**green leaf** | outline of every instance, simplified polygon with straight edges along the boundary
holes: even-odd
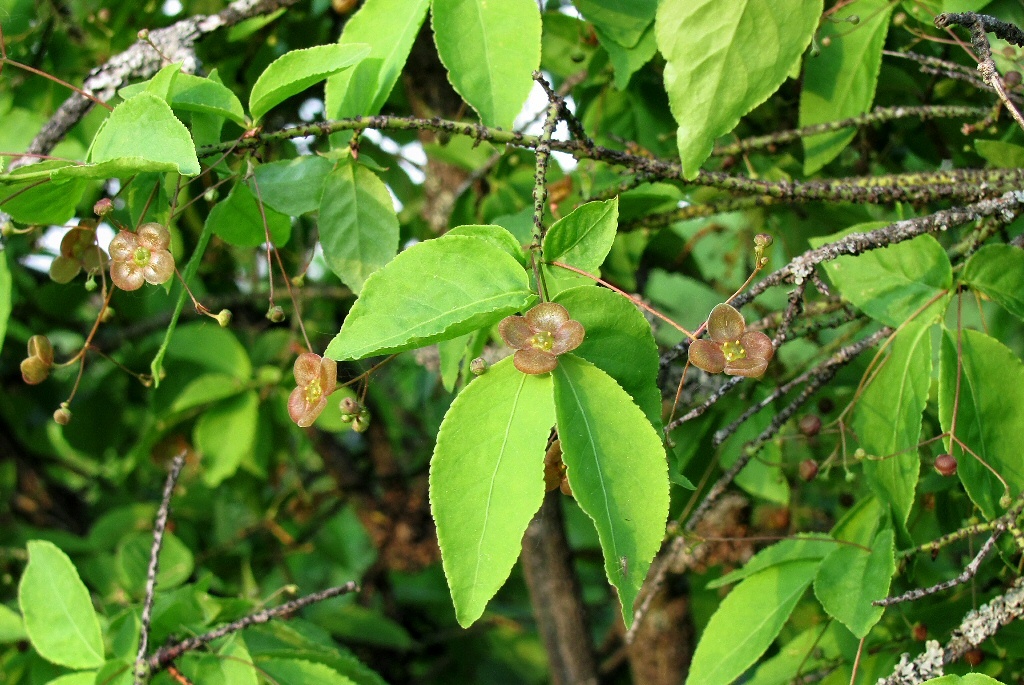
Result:
[[[661,0],[656,17],[656,35],[659,48],[667,63],[663,74],[673,116],[678,123],[677,142],[685,178],[694,179],[701,165],[711,153],[715,139],[733,129],[742,116],[767,99],[784,81],[810,41],[822,12],[822,0],[739,0],[723,12],[718,0]]]
[[[122,586],[132,596],[140,596],[144,593],[153,538],[152,533],[136,532],[123,537],[118,546],[115,559]],[[194,569],[194,558],[187,546],[173,533],[167,532],[164,537],[159,557],[159,565],[157,577],[157,586],[161,591],[177,587],[188,580]]]
[[[305,660],[297,659],[274,658],[266,660],[260,660],[257,664],[265,676],[278,685],[307,685],[312,682],[318,685],[355,685],[352,680],[340,674],[326,665]]]
[[[1014,353],[1000,342],[978,331],[963,330],[961,342],[961,375],[955,436],[1007,481],[1011,496],[1016,496],[1024,487],[1024,464],[1020,457],[1020,436],[1024,434],[1024,413],[1016,409],[1024,405],[1024,366]],[[946,438],[944,442],[946,448],[958,461],[958,474],[968,494],[989,520],[1002,513],[999,501],[1004,492],[1002,485],[989,469],[969,453],[954,445]],[[954,332],[945,331],[940,353],[939,416],[943,432],[950,430],[957,388],[957,343]]]
[[[369,276],[390,261],[397,253],[399,237],[399,223],[390,194],[384,183],[369,169],[351,159],[341,161],[326,179],[319,211],[319,233],[325,259],[329,267],[353,292],[358,294]]]
[[[30,641],[40,656],[54,663],[76,669],[89,669],[101,667],[104,662],[104,647],[99,623],[88,592],[72,562],[60,549],[50,542],[35,540],[27,544],[29,559],[19,585],[19,604]]]
[[[634,602],[653,558],[660,547],[668,515],[669,487],[666,458],[660,437],[626,392],[608,375],[589,362],[565,353],[553,373],[555,402],[558,431],[570,486],[581,509],[595,522],[604,555],[606,575],[618,591],[626,627],[632,623]]]
[[[783,540],[762,550],[753,556],[744,566],[708,583],[705,587],[713,589],[738,582],[767,568],[795,561],[820,560],[824,558],[837,547],[837,543],[824,534],[810,535],[797,534],[794,538]]]
[[[268,228],[271,240],[277,246],[281,246],[288,242],[291,232],[291,221],[287,216],[276,211],[265,204],[261,213],[257,198],[247,183],[236,183],[227,198],[213,207],[206,220],[215,235],[234,246],[241,247],[256,247],[265,243]],[[266,218],[266,228],[264,224],[264,214]]]
[[[467,346],[471,339],[473,334],[467,334],[462,336],[437,343],[440,361],[440,373],[443,387],[449,392],[453,392],[467,350]]]
[[[21,614],[0,603],[0,644],[4,644],[16,642],[27,639],[28,637]]]
[[[537,299],[529,289],[529,278],[523,267],[504,251],[481,239],[465,236],[452,236],[439,240],[431,240],[411,246],[367,280],[360,296],[348,314],[339,333],[328,346],[325,355],[338,360],[350,360],[411,349],[458,336],[492,324],[512,313],[525,309]]]
[[[975,140],[974,145],[977,152],[982,157],[993,167],[1000,168],[1013,168],[1024,166],[1024,147],[996,140]]]
[[[496,225],[462,225],[449,230],[443,237],[458,235],[475,237],[486,241],[505,251],[512,256],[524,267],[528,266],[527,258],[519,242],[506,228]]]
[[[168,413],[175,414],[197,407],[230,397],[244,390],[243,382],[234,376],[222,373],[200,373],[193,377],[174,399],[168,408]]]
[[[7,326],[12,309],[12,277],[8,264],[6,251],[0,251],[0,350],[2,350],[6,333]]]
[[[223,373],[246,381],[252,376],[252,365],[245,349],[233,333],[208,320],[188,324],[177,328],[176,333],[167,346],[167,353],[171,360],[195,364],[209,371]]]
[[[1004,685],[1001,681],[997,681],[989,676],[979,673],[971,673],[963,676],[953,675],[947,675],[925,681],[922,685]]]
[[[57,169],[53,175],[55,179],[73,177],[96,178],[125,177],[144,172],[172,172],[187,176],[197,175],[201,170],[191,136],[184,124],[175,117],[169,105],[162,99],[150,93],[141,93],[115,107],[96,133],[88,154],[90,164]]]
[[[843,296],[873,319],[893,327],[900,326],[917,313],[916,321],[924,323],[934,322],[944,311],[951,296],[952,269],[945,251],[935,238],[928,234],[913,239],[854,256],[844,256],[824,263],[825,270]],[[852,229],[865,231],[882,224],[867,224]],[[829,238],[819,238],[812,241],[812,245],[824,243]]]
[[[806,58],[800,102],[799,127],[850,118],[867,112],[873,103],[882,59],[882,52],[894,4],[887,0],[859,0],[844,7],[821,26],[818,40],[822,45],[819,55]],[[856,130],[844,129],[802,139],[805,153],[804,174],[813,174],[837,156],[854,137]],[[856,25],[842,21],[852,15],[858,15],[861,21]]]
[[[572,353],[590,362],[607,373],[630,395],[656,429],[661,425],[662,403],[661,393],[657,386],[659,367],[658,349],[647,320],[636,306],[626,298],[605,288],[579,287],[564,291],[552,300],[566,307],[571,317],[582,324],[586,332],[582,344]]]
[[[85,179],[76,178],[66,182],[55,182],[50,179],[51,174],[70,166],[67,162],[46,161],[20,168],[4,176],[0,189],[0,210],[10,216],[14,221],[25,224],[63,225],[72,218],[88,184]]]
[[[166,84],[167,90],[165,100],[174,108],[184,111],[199,112],[219,116],[232,120],[240,126],[245,126],[245,115],[241,103],[231,90],[212,77],[201,77],[180,72],[180,63],[163,68],[153,79],[119,89],[118,94],[126,100],[146,91],[161,97],[161,92],[152,89],[158,78],[166,72],[173,70],[173,79]]]
[[[266,205],[283,214],[290,216],[297,216],[317,210],[320,206],[325,182],[333,167],[330,161],[318,155],[305,155],[289,160],[283,160],[257,166],[254,171],[254,188],[258,185],[261,197]]]
[[[619,0],[574,0],[575,6],[587,21],[593,23],[598,31],[604,33],[613,41],[625,48],[634,47],[640,40],[642,35],[654,19],[657,7],[657,0],[632,0],[626,3]]]
[[[596,28],[596,34],[601,44],[607,52],[614,69],[614,83],[617,90],[624,91],[627,87],[633,74],[650,61],[657,52],[657,45],[653,21],[652,21],[634,47],[624,47],[616,41],[610,38],[602,28]]]
[[[252,452],[256,437],[259,397],[255,390],[250,390],[234,398],[228,399],[206,411],[199,419],[194,429],[193,438],[203,460],[203,480],[210,487],[215,487],[236,472],[243,459]]]
[[[358,11],[351,16],[345,24],[339,43],[345,45],[361,43],[369,45],[370,50],[366,58],[353,68],[330,77],[327,82],[325,106],[327,119],[334,119],[377,114],[387,100],[407,60],[414,41],[424,21],[430,0],[367,0]]]
[[[564,217],[555,222],[546,233],[542,248],[544,261],[549,262],[560,261],[588,272],[596,274],[612,246],[617,229],[618,209],[618,198],[602,202],[590,202],[580,206]]]
[[[893,529],[886,529],[877,534],[869,551],[853,545],[839,545],[822,561],[814,581],[814,593],[829,615],[843,623],[857,638],[864,638],[884,614],[884,607],[873,606],[872,602],[886,597],[895,568],[895,542]]]
[[[932,370],[930,325],[909,324],[896,334],[889,354],[857,402],[853,419],[853,427],[862,447],[872,457],[864,461],[864,470],[869,483],[881,500],[888,502],[900,523],[905,524],[914,501],[920,468],[918,445],[921,434],[923,412],[927,403]]]
[[[94,685],[98,672],[93,670],[74,673],[64,675],[49,681],[46,685]]]
[[[455,398],[440,427],[430,469],[430,500],[445,572],[460,625],[467,627],[480,617],[488,601],[506,581],[521,550],[522,538],[531,519],[540,507],[544,496],[543,460],[546,443],[555,420],[551,375],[524,375],[506,358],[475,379]]]
[[[985,245],[969,258],[960,277],[961,281],[982,293],[1006,309],[1016,317],[1024,319],[1024,250],[1010,245]]]
[[[293,95],[297,94],[332,75],[355,65],[370,53],[370,46],[363,44],[330,44],[295,50],[286,53],[270,64],[257,79],[250,94],[249,107],[254,121],[258,121],[271,109]]]
[[[449,73],[449,80],[454,88],[477,112],[483,125],[510,128],[521,110],[532,87],[532,72],[540,66],[541,20],[538,5],[532,0],[504,0],[499,3],[486,0],[431,0],[432,24],[439,56]]]
[[[772,644],[808,586],[812,581],[819,565],[819,560],[789,562],[772,566],[747,578],[729,593],[710,620],[697,646],[686,682],[687,685],[728,685],[746,671]]]

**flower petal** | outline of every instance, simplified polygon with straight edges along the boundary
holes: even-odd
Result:
[[[330,395],[335,391],[337,382],[337,361],[326,357],[321,359],[319,373],[320,381],[323,395],[325,398]]]
[[[529,342],[534,333],[524,316],[508,316],[499,323],[499,332],[502,338],[508,346],[514,349],[523,349],[529,346]]]
[[[142,269],[132,262],[115,260],[111,264],[110,272],[113,283],[119,288],[126,291],[133,291],[139,289],[145,281]]]
[[[759,331],[746,331],[740,338],[740,342],[747,354],[747,359],[758,359],[766,362],[772,358],[774,354],[774,349],[771,339],[765,334]]]
[[[133,255],[136,245],[136,238],[134,234],[128,231],[120,231],[111,241],[108,248],[111,258],[116,261],[122,261],[130,259]]]
[[[151,253],[148,264],[144,267],[143,272],[146,281],[152,284],[161,284],[170,279],[174,271],[174,259],[170,252],[166,250],[158,250]]]
[[[311,352],[300,354],[295,361],[293,368],[293,373],[297,384],[300,388],[304,388],[309,385],[312,381],[317,379],[320,373],[322,357],[321,356]]]
[[[513,362],[516,368],[523,373],[528,374],[541,374],[549,372],[553,370],[557,367],[557,357],[549,352],[532,348],[517,350],[514,356]]]
[[[748,357],[726,363],[724,371],[728,375],[749,377],[752,378],[760,378],[764,373],[768,364],[768,360]]]
[[[323,410],[326,405],[327,399],[326,395],[322,395],[318,401],[313,404],[309,404],[306,398],[306,394],[304,388],[300,386],[295,388],[289,395],[288,404],[288,410],[290,418],[300,427],[310,427]]]
[[[558,355],[575,349],[582,343],[585,334],[585,330],[582,324],[575,320],[570,319],[562,324],[554,333],[554,342],[551,351],[553,354]]]
[[[570,319],[569,313],[562,305],[551,302],[542,302],[534,307],[526,313],[526,319],[531,328],[535,331],[546,331],[551,333],[555,333],[561,325]]]
[[[142,225],[137,232],[137,240],[140,245],[153,251],[158,250],[164,250],[168,249],[170,242],[170,238],[169,231],[159,224],[150,222]]]
[[[726,303],[720,303],[713,308],[708,320],[708,331],[712,341],[720,343],[739,339],[745,329],[745,323],[741,314],[733,307]]]
[[[688,350],[688,357],[691,364],[709,373],[715,374],[720,373],[724,370],[726,362],[724,355],[720,347],[714,343],[704,340],[696,340],[691,343]]]

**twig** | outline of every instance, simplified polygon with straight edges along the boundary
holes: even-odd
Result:
[[[290,601],[284,604],[249,615],[207,633],[167,645],[161,648],[148,659],[148,664],[152,673],[162,670],[183,654],[201,647],[215,640],[253,625],[265,623],[275,618],[293,613],[306,606],[345,594],[359,591],[358,583],[351,581],[343,585],[331,588]]]
[[[536,163],[533,191],[533,240],[530,246],[531,262],[538,292],[543,300],[547,299],[540,268],[542,245],[546,230],[543,223],[547,192],[546,176],[551,149],[551,141],[557,122],[560,109],[559,101],[551,98],[557,98],[540,72],[533,72],[533,79],[542,84],[549,97],[549,105],[535,151]]]
[[[886,607],[907,601],[913,601],[967,582],[976,575],[982,561],[991,551],[1000,535],[1005,531],[1006,525],[997,526],[995,532],[982,546],[978,553],[966,567],[963,572],[956,577],[929,587],[913,589],[901,595],[881,599],[871,602],[876,606]]]
[[[891,675],[878,681],[877,685],[916,685],[930,679],[943,675],[943,666],[957,660],[992,636],[1002,627],[1024,615],[1024,578],[1018,578],[1007,591],[976,610],[969,612],[943,648],[936,640],[927,641],[925,651],[912,661],[905,652]]]
[[[186,454],[183,450],[173,458],[165,483],[153,530],[153,542],[151,546],[141,621],[139,646],[134,667],[134,685],[141,685],[148,680],[148,671],[146,659],[155,593],[160,553],[170,509],[170,502],[176,484],[185,463]]]

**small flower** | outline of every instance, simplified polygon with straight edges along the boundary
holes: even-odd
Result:
[[[83,268],[88,274],[93,274],[106,267],[109,261],[107,255],[96,243],[95,221],[83,221],[77,226],[70,229],[62,239],[60,247],[60,255],[55,258],[50,267],[50,275],[52,280],[61,284],[67,284],[76,277]]]
[[[46,380],[53,366],[54,358],[52,345],[46,336],[40,335],[34,335],[29,339],[27,347],[28,355],[20,364],[20,368],[25,384],[36,385]]]
[[[724,372],[729,375],[757,378],[763,375],[774,353],[774,349],[770,338],[763,333],[756,331],[745,331],[745,323],[741,314],[729,304],[723,303],[715,306],[708,319],[708,330],[711,340],[695,340],[690,345],[688,354],[691,363],[709,373],[715,374]]]
[[[557,365],[557,356],[577,348],[581,343],[585,334],[584,327],[577,321],[570,319],[569,314],[563,306],[555,303],[545,302],[537,305],[527,312],[525,316],[508,316],[499,323],[499,332],[508,346],[516,350],[513,361],[517,369],[526,374],[540,374],[552,371]]]
[[[110,252],[112,260],[110,271],[114,284],[123,290],[130,291],[140,288],[145,281],[154,284],[161,284],[170,279],[174,271],[174,259],[168,249],[170,242],[170,235],[166,228],[156,223],[149,223],[141,225],[137,232],[122,231],[110,242]]]
[[[326,405],[328,396],[335,391],[337,379],[337,364],[333,359],[324,358],[314,353],[303,353],[296,359],[293,370],[297,386],[291,393],[288,400],[288,411],[291,419],[300,427],[308,427],[314,422]]]

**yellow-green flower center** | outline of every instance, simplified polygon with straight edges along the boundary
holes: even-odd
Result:
[[[133,254],[133,260],[136,265],[140,267],[145,267],[149,263],[151,254],[149,249],[142,247],[137,247]]]
[[[742,345],[739,340],[734,341],[729,341],[722,344],[722,351],[726,361],[730,362],[746,358],[747,354],[745,349]]]
[[[539,350],[550,352],[553,347],[555,341],[552,333],[545,331],[541,331],[536,333],[531,337],[529,342],[532,347]]]
[[[318,403],[322,396],[322,388],[319,379],[314,379],[307,385],[305,390],[306,402],[311,405]]]

